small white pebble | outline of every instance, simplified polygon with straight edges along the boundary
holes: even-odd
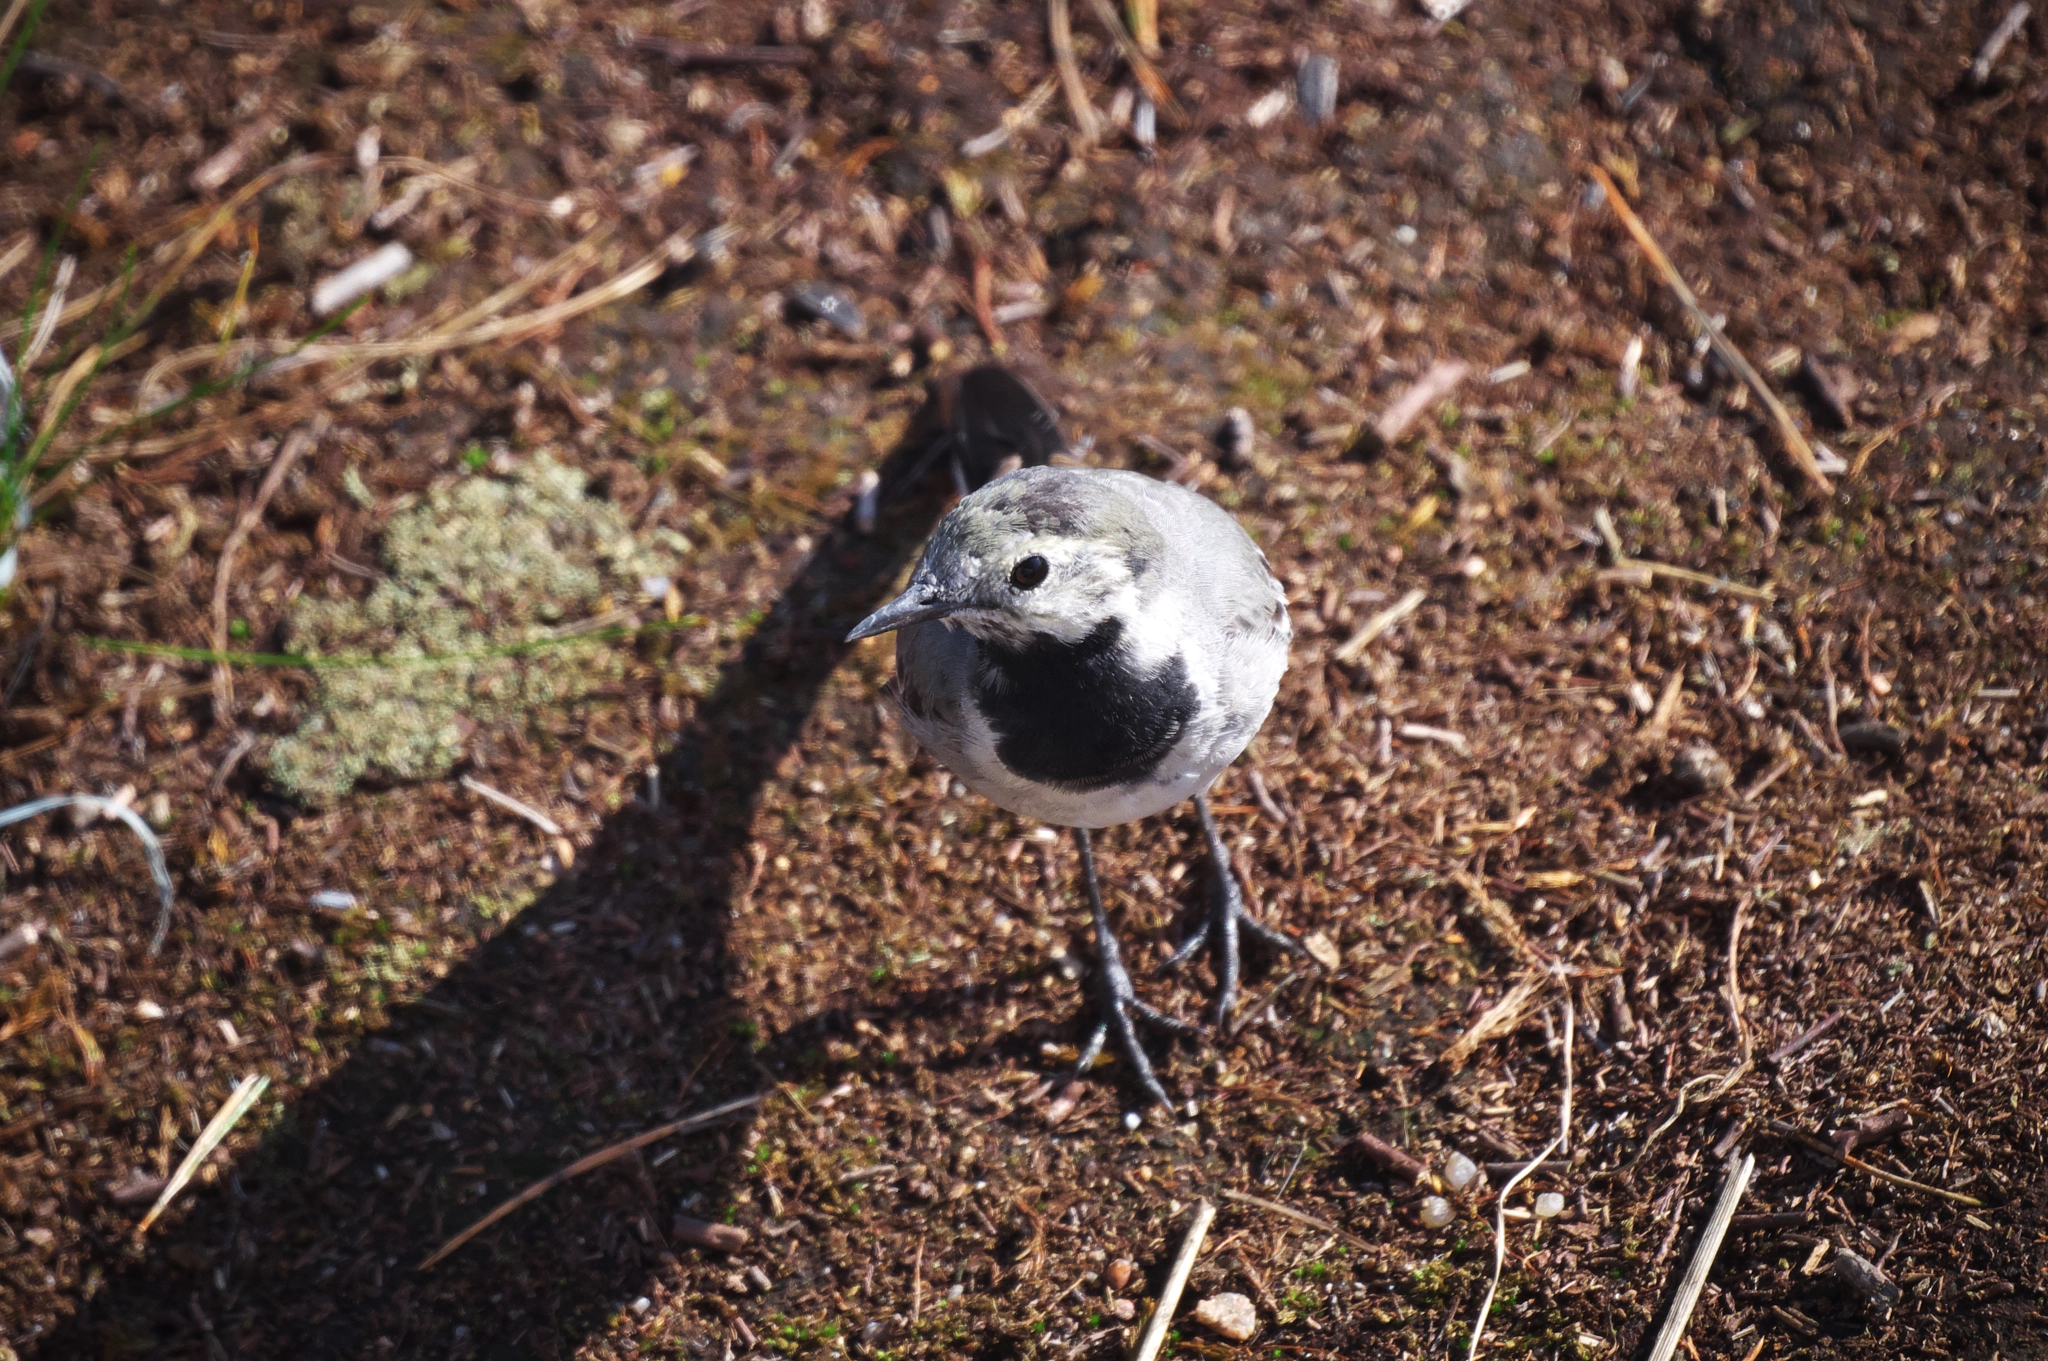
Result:
[[[1293,93],[1285,88],[1276,88],[1262,97],[1247,109],[1244,117],[1247,125],[1254,129],[1261,129],[1282,115],[1294,102]]]
[[[311,309],[315,316],[326,316],[397,277],[412,266],[415,257],[401,242],[391,242],[316,284],[311,297]]]
[[[1403,224],[1395,229],[1393,234],[1396,241],[1403,246],[1414,244],[1418,237],[1417,229],[1411,225]]]
[[[1536,1216],[1543,1219],[1554,1218],[1561,1214],[1565,1204],[1563,1196],[1556,1192],[1546,1192],[1537,1196],[1533,1208]]]
[[[165,1009],[152,1000],[144,999],[136,1004],[135,1011],[137,1016],[146,1020],[162,1020],[166,1015]]]
[[[1141,1125],[1141,1117],[1136,1111],[1127,1111],[1123,1116],[1123,1124],[1127,1131],[1137,1131]]]
[[[1194,1312],[1194,1319],[1204,1327],[1231,1341],[1244,1342],[1257,1332],[1257,1315],[1251,1301],[1242,1294],[1226,1292],[1201,1300]]]
[[[657,601],[664,600],[672,586],[671,578],[659,575],[652,575],[641,578],[640,586],[644,598]]]
[[[645,1315],[651,1307],[651,1299],[645,1296],[635,1298],[630,1307],[633,1313],[637,1315]]]
[[[1450,1202],[1439,1196],[1428,1196],[1421,1201],[1420,1214],[1422,1222],[1426,1227],[1434,1229],[1448,1226],[1455,1217],[1455,1212]]]
[[[1470,1158],[1461,1152],[1454,1151],[1446,1158],[1443,1175],[1454,1191],[1463,1192],[1479,1178],[1479,1168]]]
[[[341,890],[320,890],[310,894],[309,901],[313,907],[328,910],[345,911],[357,907],[358,900],[353,893]]]

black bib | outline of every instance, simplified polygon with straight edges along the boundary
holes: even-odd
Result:
[[[1127,656],[1120,620],[1104,621],[1079,643],[1069,644],[1041,635],[1017,650],[981,642],[975,688],[976,704],[997,734],[997,756],[1012,773],[1034,782],[1075,791],[1091,791],[1139,781],[1151,775],[1179,739],[1195,712],[1198,697],[1179,654],[1148,677],[1134,670]]]

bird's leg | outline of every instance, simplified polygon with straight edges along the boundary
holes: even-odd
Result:
[[[1077,1071],[1086,1074],[1113,1031],[1119,1049],[1132,1064],[1142,1087],[1153,1100],[1169,1108],[1173,1107],[1138,1037],[1134,1018],[1170,1032],[1200,1037],[1199,1029],[1173,1018],[1137,998],[1108,919],[1099,888],[1089,830],[1076,827],[1075,832],[1094,923],[1098,955],[1101,1017],[1083,1049]]]
[[[1212,861],[1211,913],[1166,963],[1168,970],[1180,967],[1215,935],[1218,954],[1219,989],[1217,1011],[1218,1026],[1225,1024],[1236,999],[1240,969],[1239,935],[1247,934],[1269,946],[1290,953],[1305,953],[1304,947],[1288,935],[1262,923],[1249,913],[1233,869],[1231,856],[1218,831],[1205,790],[1193,798]]]

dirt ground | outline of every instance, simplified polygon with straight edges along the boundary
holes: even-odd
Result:
[[[1220,1209],[1181,1306],[1234,1290],[1258,1312],[1249,1343],[1177,1322],[1172,1356],[1463,1357],[1491,1275],[1495,1191],[1570,1118],[1568,1142],[1509,1195],[1504,1268],[1482,1355],[1639,1357],[1662,1319],[1733,1156],[1756,1170],[1688,1330],[1688,1356],[2046,1357],[2042,942],[2043,611],[2048,31],[2034,18],[1976,75],[2003,0],[1478,4],[1448,24],[1396,0],[1159,6],[1157,130],[1095,4],[1073,7],[1075,66],[1101,135],[1084,140],[1038,5],[945,0],[643,5],[85,2],[53,7],[0,105],[0,244],[50,240],[76,187],[71,293],[176,277],[136,347],[93,382],[71,439],[114,433],[49,494],[1,618],[0,797],[124,790],[163,834],[179,893],[161,952],[144,860],[126,829],[51,817],[0,836],[4,887],[0,968],[0,1357],[1114,1357],[1143,1315],[1201,1198]],[[1068,1088],[1091,957],[1071,843],[956,791],[887,710],[890,645],[837,641],[897,582],[952,495],[942,471],[889,501],[871,536],[847,521],[860,474],[929,447],[932,387],[997,354],[1045,392],[1086,460],[1186,479],[1240,516],[1289,588],[1298,636],[1281,703],[1217,800],[1261,915],[1314,944],[1316,960],[1259,960],[1229,1036],[1156,1050],[1183,1111],[1138,1121],[1119,1064]],[[1156,971],[1203,892],[1200,837],[1189,811],[1099,838],[1112,907],[1143,996],[1195,1018],[1213,980]],[[1819,491],[1628,235],[1590,173],[1608,172],[1732,340],[1844,469]],[[309,352],[128,432],[127,411],[313,334],[312,285],[391,240],[417,261]],[[661,1124],[755,1093],[756,1114],[642,1147],[555,1187],[425,1269],[433,1250],[526,1185]],[[157,1226],[135,1227],[206,1121],[248,1073],[273,1084]],[[1365,1134],[1444,1174],[1454,1152],[1485,1167],[1442,1228]],[[1472,371],[1389,443],[1376,419],[1447,360]],[[35,375],[57,378],[106,310],[66,323]],[[1850,1288],[1847,1253],[1875,1263],[1900,1294],[1888,1308]],[[1295,93],[1314,56],[1337,61],[1327,118]],[[214,664],[219,647],[372,665]],[[1211,439],[1233,405],[1259,432],[1243,458]],[[534,805],[559,835],[483,799],[461,777]],[[38,255],[0,278],[9,310],[28,300]],[[1345,644],[1413,589],[1421,605],[1353,648]],[[813,319],[818,284],[861,309]]]

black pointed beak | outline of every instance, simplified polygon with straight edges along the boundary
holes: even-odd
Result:
[[[901,595],[875,611],[847,635],[846,641],[850,643],[894,631],[918,623],[947,617],[961,608],[959,603],[939,598],[936,593],[915,583]]]

